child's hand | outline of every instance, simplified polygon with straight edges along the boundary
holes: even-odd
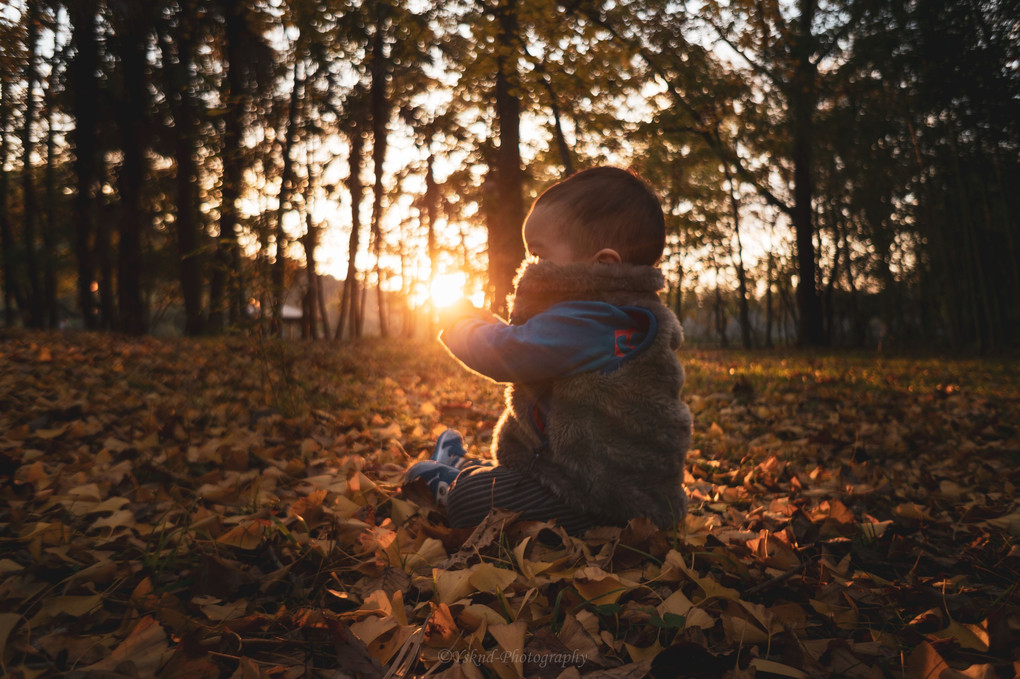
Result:
[[[495,319],[495,316],[486,310],[476,308],[468,299],[462,298],[453,304],[444,308],[439,311],[438,320],[440,330],[448,329],[458,322],[467,318],[474,318]]]

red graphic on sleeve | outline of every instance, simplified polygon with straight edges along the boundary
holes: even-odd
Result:
[[[635,329],[620,329],[615,331],[614,336],[614,354],[618,357],[623,357],[635,349],[632,343],[632,339]]]

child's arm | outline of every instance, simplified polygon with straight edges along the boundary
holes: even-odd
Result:
[[[554,306],[521,325],[510,325],[494,315],[478,310],[460,315],[445,326],[440,338],[453,355],[469,368],[498,382],[533,383],[595,370],[610,370],[629,355],[644,348],[655,335],[655,317],[649,311],[635,307],[619,307],[600,302],[566,302]]]

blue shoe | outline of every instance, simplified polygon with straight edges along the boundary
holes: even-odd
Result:
[[[427,460],[416,463],[409,468],[405,474],[404,483],[409,483],[417,479],[423,480],[426,484],[436,502],[437,506],[441,507],[445,506],[450,487],[461,471],[454,467],[431,460]]]
[[[438,437],[434,453],[431,457],[431,460],[446,465],[459,468],[459,463],[465,457],[466,453],[462,437],[457,431],[451,429],[447,429]]]

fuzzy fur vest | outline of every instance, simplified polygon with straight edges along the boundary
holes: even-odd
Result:
[[[684,336],[675,315],[660,302],[657,292],[665,286],[658,267],[583,263],[561,266],[547,262],[529,262],[518,272],[510,322],[518,325],[555,304],[567,301],[601,301],[616,305],[642,307],[651,311],[657,320],[657,335],[646,349],[622,362],[618,368],[606,374],[593,371],[538,385],[511,384],[506,391],[507,406],[496,428],[492,450],[500,465],[519,470],[529,470],[539,483],[573,506],[579,507],[599,522],[619,524],[641,515],[664,527],[674,525],[685,513],[686,500],[682,487],[686,452],[691,440],[691,414],[679,397],[685,376],[675,353]],[[544,442],[530,421],[531,409],[540,397],[547,405]]]

